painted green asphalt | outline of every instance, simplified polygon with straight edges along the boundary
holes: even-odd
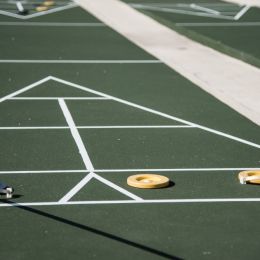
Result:
[[[153,173],[167,176],[172,182],[171,186],[163,189],[147,190],[134,188],[127,185],[127,180],[128,176],[140,173],[139,171],[124,172],[120,171],[102,172],[98,172],[99,175],[130,192],[146,200],[175,199],[190,199],[239,198],[259,198],[260,193],[258,185],[240,185],[237,174],[238,170],[214,171],[172,171],[164,172],[159,170]],[[84,177],[88,173],[78,172],[72,170],[65,173],[32,173],[26,174],[22,173],[2,174],[1,179],[5,178],[5,181],[16,188],[16,196],[15,200],[17,203],[26,202],[57,202]],[[77,193],[69,200],[75,202],[80,201],[129,200],[129,197],[95,179],[93,179],[88,183]],[[169,203],[168,207],[174,205]],[[103,207],[101,204],[96,207]],[[87,208],[91,206],[84,205]],[[130,203],[129,208],[133,205]],[[5,210],[1,208],[1,211]]]
[[[181,204],[52,206],[36,207],[0,207],[0,223],[1,234],[4,238],[0,244],[0,258],[25,259],[131,259],[258,259],[258,239],[259,229],[255,222],[259,215],[259,204],[249,203],[211,203]],[[163,64],[0,64],[0,97],[5,96],[50,75],[126,100],[234,135],[260,144],[259,128]],[[150,167],[163,168],[167,166],[192,167],[253,167],[259,165],[259,150],[197,129],[116,129],[88,130],[80,129],[80,133],[95,167]],[[82,160],[69,129],[29,130],[8,130],[0,129],[0,171],[84,169]],[[126,177],[137,172],[97,173],[102,177],[145,199],[242,198],[259,198],[259,187],[252,185],[240,185],[237,178],[238,171],[183,172],[157,172],[170,177],[174,184],[166,189],[154,190],[140,190],[127,186]],[[53,53],[45,47],[47,43],[40,43],[40,48],[47,58],[55,59],[66,45],[75,46],[72,41],[61,41],[59,37],[66,34],[77,35],[82,45],[63,56],[72,59],[89,57],[107,59],[154,59],[109,29],[102,27],[87,35],[78,33],[89,29],[75,28],[49,28],[52,36],[45,40],[54,45]],[[177,122],[143,112],[129,106],[110,101],[70,101],[65,101],[77,125],[148,124],[177,124]],[[58,201],[85,176],[84,172],[36,174],[1,174],[0,179],[16,188],[15,202]],[[15,126],[65,126],[66,122],[56,100],[13,100],[0,103],[0,127]],[[91,97],[96,96],[53,81],[48,81],[18,96],[35,97]],[[124,200],[128,198],[98,181],[92,180],[70,200]],[[0,27],[5,33],[4,39],[17,34],[21,44],[11,52],[5,44],[3,55],[12,54],[10,58],[23,56],[27,51],[22,42],[30,43],[21,32],[26,32],[31,39],[43,36],[33,27],[10,27],[10,32]],[[36,18],[29,21],[66,22],[96,22],[95,18],[77,8]],[[40,57],[35,47],[25,59]],[[2,21],[21,21],[16,19],[1,16]],[[49,30],[40,27],[46,38]],[[84,49],[92,41],[92,50]],[[107,46],[99,41],[106,41]]]
[[[23,27],[21,31],[21,26],[0,26],[0,34],[3,35],[0,48],[5,50],[5,52],[1,53],[1,59],[56,59],[60,60],[64,59],[81,60],[106,59],[149,59],[151,57],[128,41],[110,29],[105,27],[78,27],[75,31],[75,27]]]
[[[161,11],[146,10],[137,8],[138,10],[143,12],[147,15],[157,20],[161,23],[194,40],[239,59],[259,67],[260,65],[260,54],[258,46],[260,45],[259,23],[257,26],[250,25],[246,26],[232,26],[232,24],[240,23],[255,22],[260,22],[260,8],[251,8],[237,21],[231,19],[215,18],[184,14],[173,13]],[[125,0],[126,3],[141,4],[147,4],[151,3],[161,5],[169,3],[172,4],[191,4],[189,3],[202,4],[201,7],[211,8],[210,4],[212,5],[220,3],[226,5],[225,11],[235,8],[239,8],[236,5],[219,1],[209,2],[211,1],[152,1],[148,0],[140,1]],[[202,23],[202,25],[192,26],[184,23]],[[231,23],[231,25],[217,26],[215,25],[218,23]],[[215,26],[202,26],[208,23],[214,23]],[[174,7],[178,9],[187,11],[187,8]],[[219,6],[217,10],[222,10]],[[213,10],[217,7],[212,7]],[[205,5],[205,3],[210,5]],[[171,9],[172,7],[167,7]]]
[[[9,208],[1,211],[1,226],[12,226],[12,233],[8,227],[0,230],[5,237],[1,244],[1,254],[3,258],[9,257],[13,259],[44,259],[48,258],[57,259],[71,258],[76,259],[123,259],[183,259],[258,259],[258,240],[253,238],[257,238],[260,230],[256,224],[256,220],[260,213],[258,203],[236,203],[234,204],[203,204],[169,205],[165,204],[141,205],[108,205],[101,207],[92,206],[88,207],[80,206],[56,207],[48,208],[44,207],[34,208],[27,207],[21,208]],[[253,211],[255,217],[248,213]],[[11,220],[9,216],[15,216]]]
[[[259,127],[237,113],[178,74],[163,64],[63,64],[59,65],[55,64],[0,64],[0,86],[1,96],[7,95],[50,75],[117,97],[153,109],[199,124],[260,144]],[[52,89],[56,97],[61,87],[60,83],[56,84],[60,87],[54,87],[54,83],[50,81],[39,86],[19,96],[34,95],[42,96],[46,94],[44,89]],[[68,93],[70,87],[65,85],[65,90],[61,92],[62,96]],[[71,90],[70,94],[74,93],[73,96],[78,95],[78,90]],[[3,106],[8,106],[4,101]],[[39,101],[39,105],[45,102]]]

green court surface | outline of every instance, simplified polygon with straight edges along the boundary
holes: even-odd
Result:
[[[106,26],[86,12],[66,1],[60,1],[66,8],[28,18],[15,17],[1,13],[0,20],[1,41],[0,74],[0,181],[15,187],[15,194],[12,200],[1,199],[0,206],[1,234],[0,259],[129,259],[259,259],[259,244],[258,240],[260,229],[257,224],[260,213],[260,190],[258,185],[240,185],[237,175],[241,170],[260,168],[260,140],[259,127],[207,93]],[[128,176],[140,173],[154,173],[170,177],[171,185],[163,189],[146,190],[129,187],[126,182]]]
[[[241,6],[231,3],[223,2],[218,0],[214,1],[206,0],[200,1],[162,0],[164,1],[144,0],[123,0],[138,10],[143,12],[169,27],[195,40],[227,54],[235,57],[259,67],[260,65],[260,50],[258,46],[260,45],[260,9],[247,6],[248,5]]]

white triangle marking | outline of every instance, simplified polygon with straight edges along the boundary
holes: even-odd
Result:
[[[179,118],[162,112],[133,103],[104,93],[85,87],[53,76],[49,76],[36,82],[30,85],[12,93],[0,99],[0,103],[10,98],[15,97],[15,96],[35,87],[40,84],[49,80],[53,80],[64,84],[84,91],[92,93],[99,96],[105,97],[126,105],[137,108],[141,110],[149,112],[153,114],[159,115],[159,116],[183,123],[183,124],[198,128],[211,133],[239,142],[256,148],[260,148],[260,144],[257,144],[235,136],[210,128],[185,120]]]

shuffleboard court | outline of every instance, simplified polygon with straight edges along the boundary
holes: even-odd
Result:
[[[126,3],[152,17],[160,22],[189,37],[204,44],[259,67],[260,63],[259,41],[260,12],[259,8],[250,7],[250,5],[239,5],[235,3],[231,3],[219,1],[190,1],[170,0],[160,1],[146,0],[142,1],[136,0],[125,0]]]
[[[0,30],[2,34],[0,62],[0,180],[15,188],[14,197],[9,200],[1,198],[0,204],[1,234],[4,238],[0,245],[0,258],[21,259],[68,259],[204,259],[258,259],[258,239],[259,229],[255,222],[259,215],[260,191],[258,185],[240,185],[237,175],[240,171],[260,169],[260,142],[259,127],[141,49],[73,3],[63,1],[59,4],[74,6],[54,12],[41,13],[23,18],[2,13],[0,17]],[[167,176],[171,181],[170,186],[162,189],[145,190],[128,186],[126,181],[128,176],[141,173],[153,173]]]

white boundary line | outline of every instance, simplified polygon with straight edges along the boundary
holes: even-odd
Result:
[[[196,127],[203,130],[223,137],[254,147],[259,149],[260,145],[232,135],[216,130],[197,124],[193,123],[189,121],[178,118],[165,113],[160,112],[156,110],[145,107],[116,97],[97,91],[65,80],[63,80],[53,76],[49,76],[47,77],[21,89],[1,98],[0,103],[6,100],[22,93],[40,84],[49,80],[53,80],[69,86],[89,92],[99,96],[105,97],[126,105],[140,109],[144,111],[145,111],[179,122],[189,126]]]
[[[147,169],[95,169],[96,174],[97,173],[103,173],[130,172],[206,172],[227,171],[234,171],[255,170],[260,170],[260,168],[245,167],[243,168],[169,168]],[[60,173],[58,174],[75,173],[88,173],[89,171],[85,169],[79,170],[72,169],[70,170],[37,170],[9,171],[0,171],[0,175],[11,174],[53,174]]]
[[[40,202],[18,203],[0,203],[0,207],[9,207],[30,206],[56,206],[89,205],[96,205],[119,204],[157,204],[161,203],[166,204],[189,203],[189,204],[200,203],[235,203],[260,202],[260,198],[211,198],[207,199],[172,199],[150,200],[126,200],[94,201],[80,201],[58,202]]]
[[[15,97],[8,99],[11,100],[59,100],[57,99],[61,98],[65,100],[109,100],[108,98],[104,97]]]
[[[0,26],[32,26],[55,27],[106,27],[106,25],[100,22],[94,23],[88,22],[90,23],[73,23],[63,22],[65,23],[57,22],[0,22]]]
[[[155,64],[162,63],[162,61],[158,60],[15,60],[7,59],[5,60],[0,60],[0,63],[18,63],[41,64],[67,64],[65,63],[72,64]]]
[[[185,23],[177,23],[174,25],[179,26],[197,27],[230,27],[228,26],[233,27],[239,26],[237,27],[244,26],[260,26],[260,22],[229,22],[209,23],[187,23],[183,22]]]
[[[260,167],[258,168],[185,168],[173,168],[165,169],[167,168],[161,169],[97,169],[94,171],[99,172],[113,172],[111,173],[116,172],[197,172],[222,171],[234,171],[253,170],[259,170],[260,168]]]
[[[66,6],[56,7],[52,9],[45,11],[40,12],[29,15],[20,15],[9,12],[8,12],[1,10],[0,9],[0,14],[20,19],[25,20],[36,17],[42,16],[44,15],[53,13],[69,9],[74,8],[78,6],[76,3],[72,3],[67,5]]]
[[[137,126],[133,126],[129,125],[127,126],[76,126],[77,129],[152,129],[173,128],[194,128],[193,126],[179,125],[149,125],[151,126],[146,125],[142,126],[143,125]],[[56,129],[69,129],[69,127],[67,126],[46,126],[48,127],[42,126],[21,126],[19,127],[0,127],[0,130],[38,130],[43,129],[41,130],[47,129],[45,130],[51,129],[49,130]]]

